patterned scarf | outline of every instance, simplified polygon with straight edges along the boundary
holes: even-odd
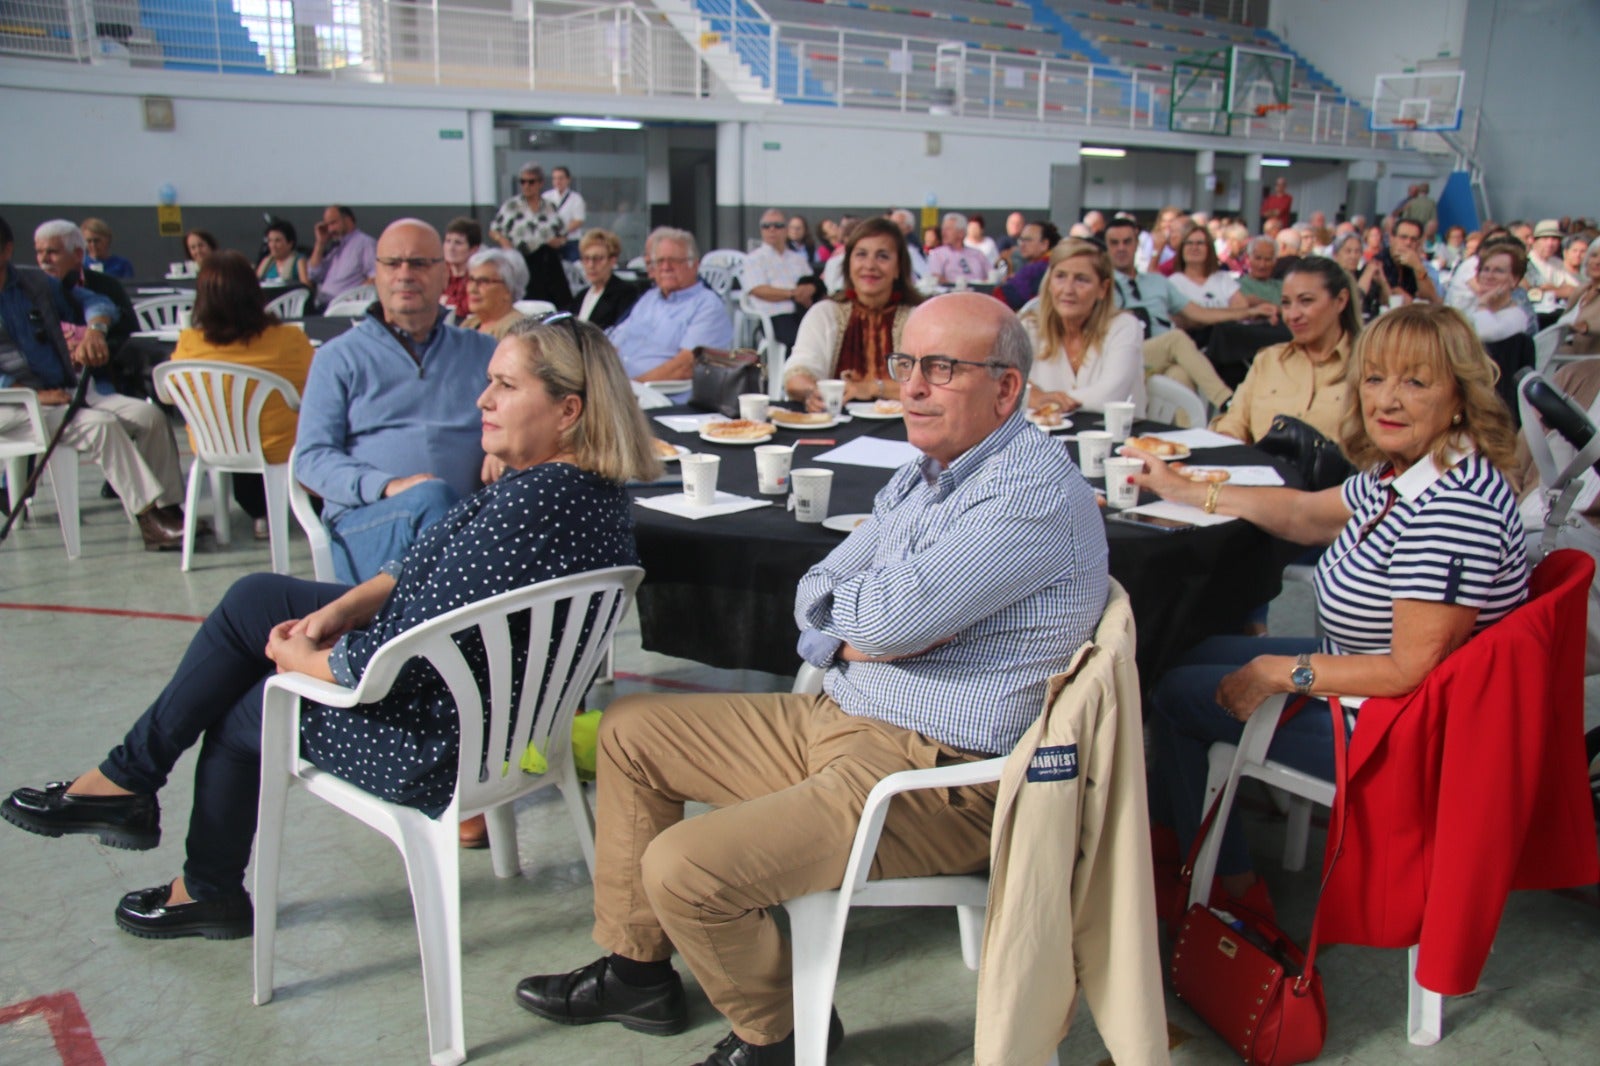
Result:
[[[853,289],[847,289],[844,294],[851,310],[843,335],[836,366],[838,376],[858,380],[879,380],[887,378],[887,356],[892,352],[894,343],[893,332],[897,309],[902,301],[900,292],[892,293],[886,306],[876,310],[865,309],[857,300]]]

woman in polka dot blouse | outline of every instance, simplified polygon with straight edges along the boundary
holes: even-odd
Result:
[[[253,912],[243,882],[256,822],[262,689],[275,670],[291,670],[354,686],[376,650],[391,638],[455,608],[544,580],[638,561],[624,481],[659,475],[649,432],[613,347],[599,329],[564,315],[521,325],[496,348],[480,400],[486,476],[499,474],[481,490],[458,504],[376,577],[354,588],[261,573],[237,581],[199,630],[170,682],[100,767],[70,781],[16,790],[0,807],[0,818],[43,836],[90,833],[109,845],[141,850],[155,847],[160,837],[157,793],[185,749],[201,742],[183,874],[171,883],[127,894],[116,911],[118,925],[137,936],[226,938],[249,935]],[[302,754],[309,761],[379,796],[436,815],[446,808],[454,789],[458,752],[456,714],[443,685],[430,668],[413,661],[382,702],[353,711],[308,706],[302,724]]]

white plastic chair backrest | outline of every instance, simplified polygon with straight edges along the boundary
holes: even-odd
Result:
[[[522,793],[526,787],[519,763],[531,743],[554,768],[570,756],[571,716],[586,693],[645,571],[627,565],[557,578],[466,605],[415,627],[377,649],[353,694],[364,705],[385,697],[404,667],[415,658],[425,658],[448,687],[459,717],[460,758],[456,793],[462,809],[486,809]],[[487,691],[481,689],[461,645],[482,647],[488,674]],[[525,627],[526,661],[520,678],[514,677],[513,616]]]
[[[1535,334],[1533,338],[1535,355],[1534,365],[1535,371],[1542,371],[1556,352],[1567,330],[1566,325],[1554,324]]]
[[[310,294],[308,289],[300,288],[283,293],[267,302],[265,309],[268,313],[276,315],[283,319],[298,319],[303,317],[304,309]]]
[[[1189,428],[1203,428],[1209,423],[1206,402],[1192,390],[1168,377],[1157,375],[1147,379],[1147,410],[1146,417],[1153,421],[1171,424],[1176,422],[1175,415],[1180,411],[1187,412]]]
[[[745,254],[732,249],[719,249],[708,253],[701,259],[699,267],[699,278],[710,288],[725,299],[741,275],[745,261]]]
[[[298,411],[300,400],[296,387],[279,375],[253,367],[213,360],[181,360],[156,365],[152,374],[159,398],[179,407],[191,432],[196,452],[210,466],[233,470],[264,470],[267,465],[262,449],[259,417],[269,397],[278,393],[290,411]]]
[[[194,292],[187,292],[154,297],[135,302],[133,306],[141,327],[144,331],[153,331],[178,325],[181,312],[192,312],[195,296]]]
[[[548,301],[538,300],[515,300],[513,306],[516,311],[524,315],[536,317],[552,313],[557,310],[556,305]]]
[[[327,316],[338,316],[355,317],[365,313],[367,309],[376,298],[376,291],[374,286],[363,285],[342,294],[332,300],[323,313]]]
[[[627,270],[636,272],[642,275],[646,272],[647,266],[645,257],[641,255],[629,260],[626,266]]]
[[[575,293],[589,286],[588,279],[580,262],[574,261],[566,261],[563,266],[569,286]]]
[[[330,582],[338,580],[331,555],[331,540],[327,530],[316,511],[307,490],[301,485],[296,476],[296,452],[291,451],[287,472],[290,507],[307,538],[312,557],[314,576],[317,581]]]
[[[0,407],[21,406],[31,432],[25,440],[0,440],[0,457],[36,455],[43,452],[47,446],[48,439],[35,389],[18,387],[14,388],[0,388]]]

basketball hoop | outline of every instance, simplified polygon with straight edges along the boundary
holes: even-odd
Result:
[[[1409,132],[1415,132],[1419,124],[1418,119],[1406,117],[1396,117],[1393,121],[1394,125],[1402,128]]]
[[[1264,118],[1274,112],[1278,112],[1291,110],[1294,105],[1287,103],[1259,104],[1255,109],[1255,116],[1258,118]]]

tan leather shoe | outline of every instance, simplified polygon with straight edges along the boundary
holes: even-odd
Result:
[[[476,850],[485,848],[489,845],[486,817],[480,814],[461,822],[459,826],[460,846],[464,849]]]

